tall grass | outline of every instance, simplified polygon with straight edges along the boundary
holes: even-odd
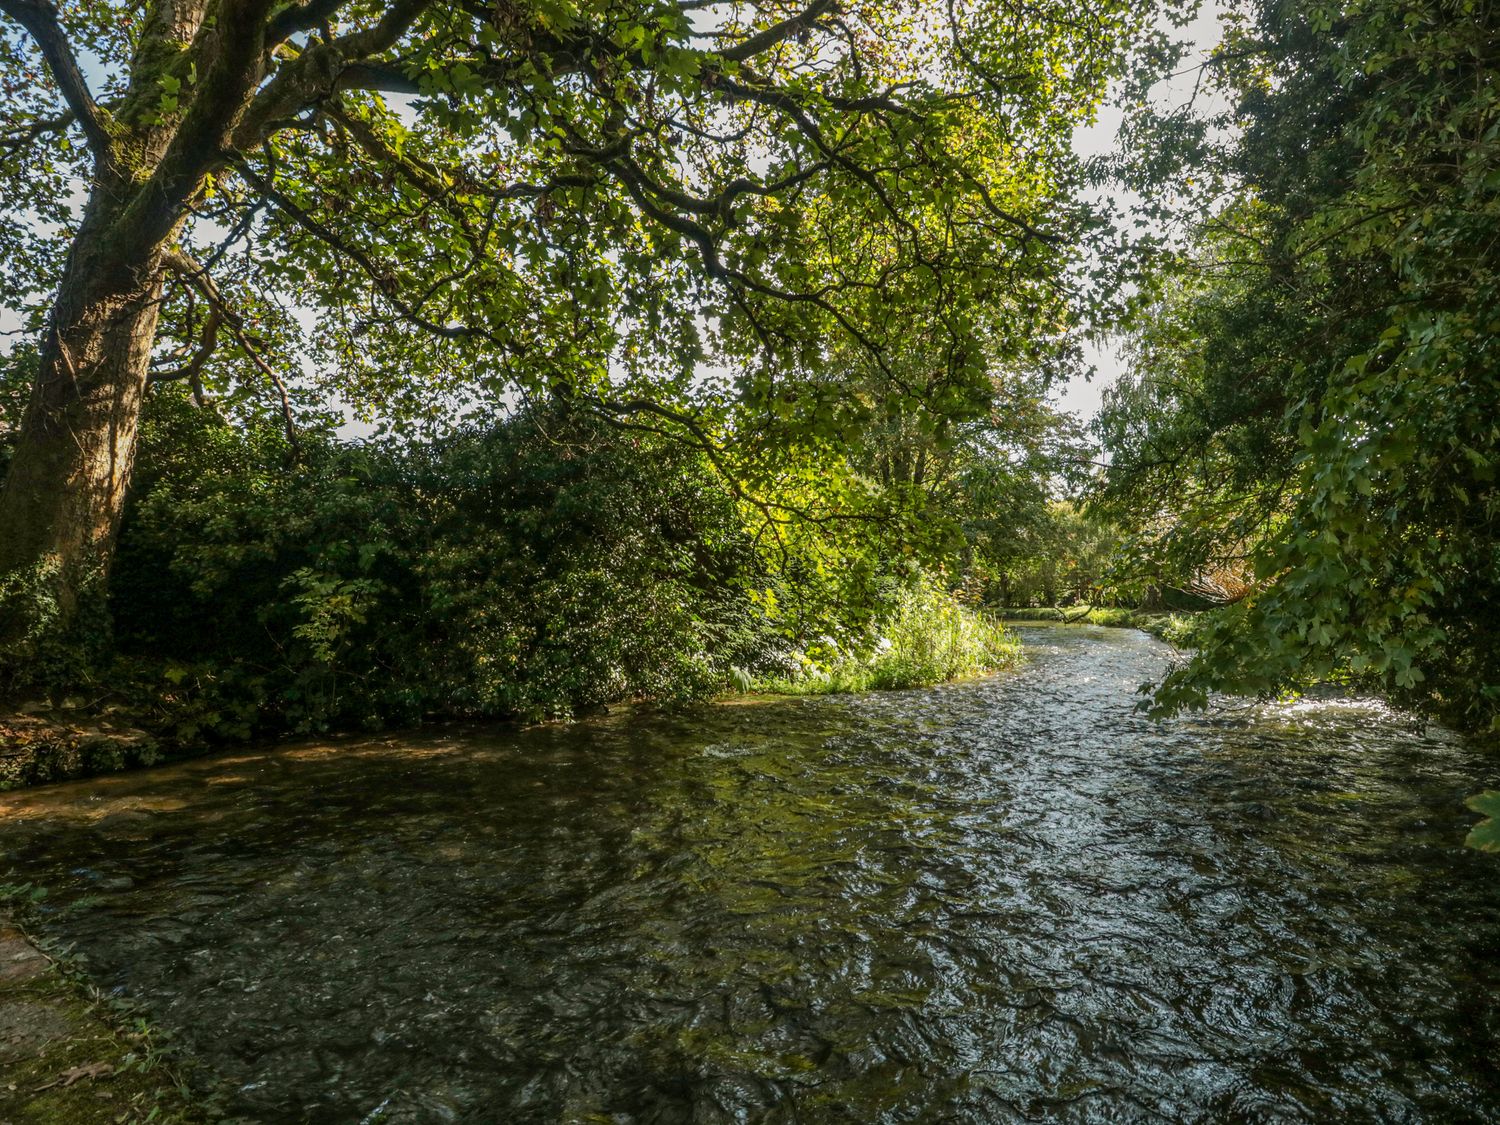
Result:
[[[1011,666],[1020,661],[1021,643],[997,621],[960,603],[937,582],[924,580],[904,590],[892,608],[864,637],[841,647],[827,638],[800,654],[800,671],[790,676],[756,681],[756,690],[790,694],[824,694],[905,688],[932,684]]]

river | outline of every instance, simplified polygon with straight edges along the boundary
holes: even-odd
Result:
[[[1024,669],[978,682],[849,698],[729,703],[663,715],[628,711],[582,723],[506,731],[457,729],[220,755],[166,768],[0,796],[0,873],[50,886],[40,925],[85,953],[97,982],[140,1001],[197,1059],[235,1117],[256,1122],[812,1123],[1074,1121],[1497,1121],[1500,1108],[1500,859],[1463,850],[1464,795],[1496,782],[1500,763],[1464,741],[1366,702],[1224,703],[1204,715],[1157,724],[1132,711],[1138,684],[1158,673],[1171,650],[1136,631],[1032,627]]]

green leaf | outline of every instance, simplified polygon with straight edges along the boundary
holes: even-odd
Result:
[[[1466,837],[1465,846],[1478,850],[1493,853],[1500,853],[1500,791],[1488,790],[1469,798],[1466,802],[1467,807],[1474,811],[1485,815],[1487,819],[1481,821],[1473,827]]]

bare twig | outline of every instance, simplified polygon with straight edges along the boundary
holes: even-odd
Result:
[[[260,354],[248,337],[242,317],[226,303],[217,285],[204,267],[180,249],[172,249],[163,256],[163,265],[177,273],[196,288],[219,314],[222,324],[226,325],[248,358],[271,382],[278,393],[287,437],[294,458],[301,461],[302,453],[286,385],[278,373]]]

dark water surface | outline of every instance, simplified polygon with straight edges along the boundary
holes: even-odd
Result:
[[[1373,704],[1228,705],[1207,717],[1156,725],[1131,712],[1136,684],[1157,674],[1169,650],[1134,631],[1029,629],[1030,666],[990,681],[851,699],[724,705],[669,717],[631,715],[515,733],[440,733],[211,758],[167,769],[0,798],[0,867],[54,887],[44,925],[88,954],[100,982],[141,1000],[217,1074],[234,1114],[263,1122],[515,1122],[1500,1121],[1500,862],[1460,848],[1470,821],[1461,797],[1497,780],[1500,763],[1448,735],[1418,728]]]

